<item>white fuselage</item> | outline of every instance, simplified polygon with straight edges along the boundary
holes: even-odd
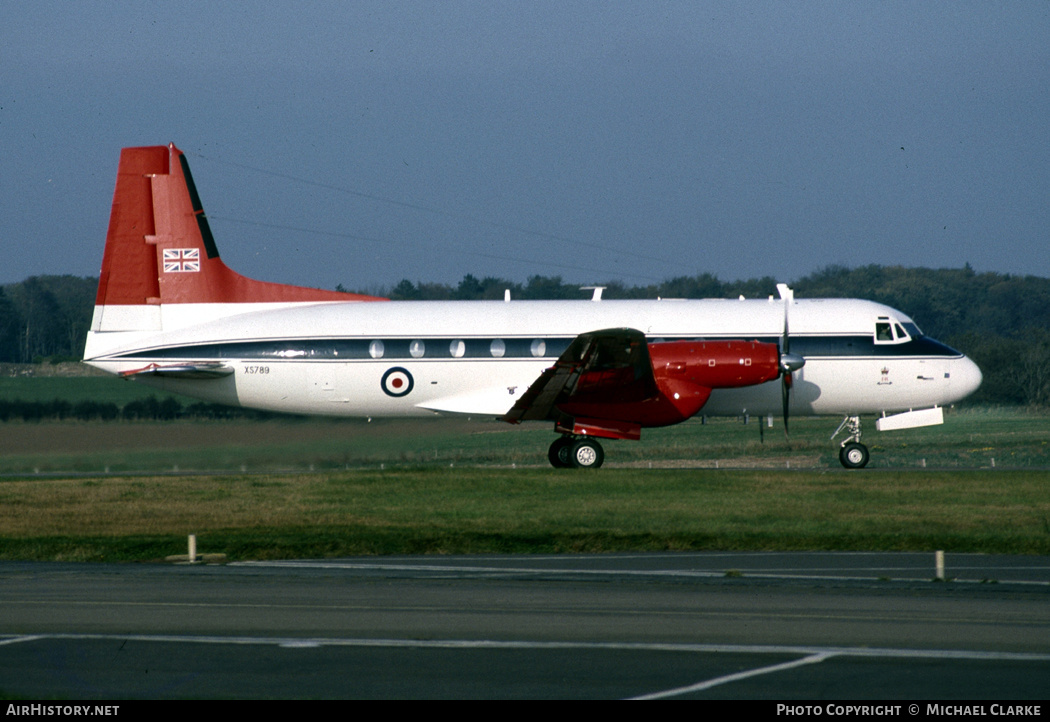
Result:
[[[579,333],[625,327],[642,330],[650,343],[683,339],[736,339],[780,342],[784,327],[785,301],[765,300],[342,302],[309,304],[175,304],[147,309],[152,320],[135,325],[136,306],[122,312],[133,321],[116,325],[140,330],[108,330],[98,307],[85,352],[85,362],[112,373],[125,373],[153,365],[219,362],[233,370],[227,377],[199,379],[144,376],[142,381],[163,389],[216,402],[291,413],[366,417],[431,415],[437,413],[501,417]],[[847,299],[805,299],[790,302],[790,350],[805,357],[805,366],[794,373],[791,414],[855,414],[887,412],[949,404],[975,391],[982,374],[969,358],[923,336],[905,314],[877,303]],[[782,401],[779,380],[757,386],[715,391],[701,413],[707,415],[780,414]],[[879,323],[894,329],[888,339],[875,331]]]

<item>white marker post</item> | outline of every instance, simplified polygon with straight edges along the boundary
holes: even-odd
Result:
[[[936,579],[939,581],[945,581],[945,571],[944,552],[938,549],[935,553],[936,575]]]
[[[190,564],[195,563],[197,558],[196,547],[196,537],[194,534],[190,534],[188,538],[188,560]]]

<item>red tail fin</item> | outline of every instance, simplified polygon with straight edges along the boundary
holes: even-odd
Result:
[[[360,301],[386,300],[375,297],[264,282],[247,278],[229,269],[220,258],[183,153],[173,145],[122,149],[96,305],[145,305],[183,303],[229,303]]]

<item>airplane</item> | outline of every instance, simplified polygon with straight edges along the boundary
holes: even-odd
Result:
[[[864,468],[871,455],[861,440],[861,414],[878,414],[876,429],[891,430],[943,423],[943,408],[975,392],[983,379],[978,366],[965,355],[923,334],[909,316],[885,305],[859,299],[796,299],[788,285],[779,284],[777,299],[607,300],[598,286],[589,300],[551,301],[500,300],[490,301],[402,301],[253,280],[234,272],[222,262],[183,152],[173,145],[122,149],[93,317],[83,356],[87,365],[164,390],[219,403],[297,414],[367,417],[464,415],[516,422],[551,421],[557,436],[547,453],[555,468],[598,468],[605,461],[601,439],[639,439],[643,428],[668,426],[696,416],[783,415],[786,434],[790,415],[843,415],[839,458],[845,468]]]

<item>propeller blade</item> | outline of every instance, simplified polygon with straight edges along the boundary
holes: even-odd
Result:
[[[782,377],[782,400],[785,434],[787,437],[788,429],[789,406],[790,400],[790,392],[793,386],[793,372],[801,368],[805,365],[805,360],[801,355],[790,353],[783,353],[781,357],[780,365]]]
[[[805,363],[804,357],[790,352],[789,310],[794,297],[793,292],[786,284],[777,284],[778,291],[784,302],[784,317],[783,332],[780,347],[781,353],[779,362],[782,380],[782,407],[784,423],[785,438],[788,439],[789,427],[789,415],[790,393],[793,382],[793,372],[803,367]]]
[[[789,416],[790,388],[791,384],[789,381],[790,377],[790,373],[788,373],[783,376],[782,383],[782,403],[785,438],[788,439],[789,427]]]

